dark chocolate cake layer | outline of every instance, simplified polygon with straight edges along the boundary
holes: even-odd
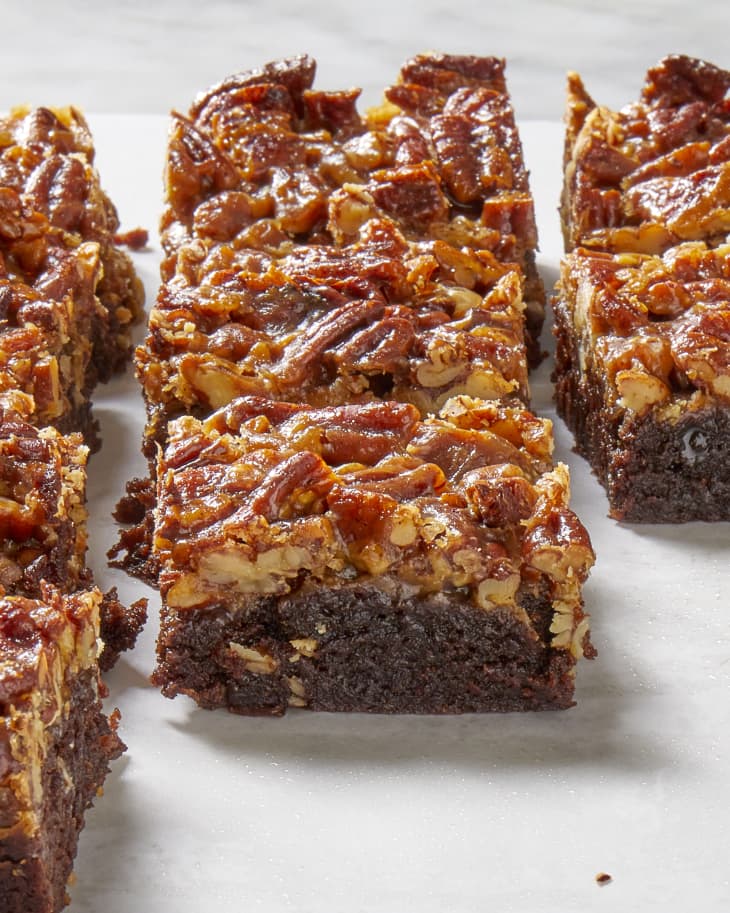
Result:
[[[346,583],[337,588],[307,587],[284,597],[256,597],[236,607],[209,607],[203,612],[163,611],[158,667],[154,678],[168,697],[186,693],[206,708],[224,707],[234,713],[281,715],[291,706],[327,711],[398,713],[451,713],[559,709],[573,706],[574,658],[569,652],[552,650],[549,645],[554,610],[549,598],[537,596],[517,597],[535,627],[527,628],[508,607],[485,611],[463,597],[441,593],[420,597],[397,589],[397,582],[384,580],[380,582]]]

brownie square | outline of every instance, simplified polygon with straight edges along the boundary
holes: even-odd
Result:
[[[39,600],[18,596],[0,596],[0,834],[0,891],[3,913],[57,913],[68,901],[66,890],[86,809],[91,806],[105,779],[111,761],[125,749],[116,733],[116,717],[107,718],[102,710],[97,659],[101,594],[96,590],[64,595],[44,584]]]
[[[168,697],[184,692],[205,707],[225,707],[236,713],[281,714],[291,705],[320,710],[441,713],[562,708],[571,706],[576,659],[591,652],[580,589],[594,558],[587,533],[567,507],[568,485],[565,466],[551,467],[551,426],[520,407],[459,397],[446,402],[439,417],[422,420],[412,404],[357,404],[320,408],[242,397],[203,421],[187,416],[170,423],[168,447],[160,456],[154,548],[161,567],[162,622],[154,680]]]
[[[648,71],[639,99],[616,112],[596,104],[586,91],[577,73],[569,75],[564,184],[561,211],[566,250],[579,246],[616,252],[629,251],[656,254],[684,241],[701,240],[714,244],[724,241],[730,229],[730,107],[726,101],[730,85],[730,72],[685,55],[670,55]]]
[[[80,112],[72,109],[16,108],[0,120],[0,277],[20,280],[59,302],[74,292],[74,318],[82,320],[78,334],[90,349],[87,364],[78,376],[77,386],[88,393],[98,380],[104,381],[125,368],[131,355],[131,326],[142,318],[143,288],[126,253],[116,245],[114,235],[120,225],[115,207],[101,188],[94,162],[95,153],[89,128]],[[79,301],[78,282],[83,280],[83,301]],[[35,281],[39,273],[49,274],[45,280]]]
[[[588,459],[608,493],[611,516],[625,521],[662,522],[730,519],[730,245],[712,249],[699,242],[674,246],[661,257],[637,254],[607,254],[578,249],[565,259],[555,304],[557,345],[556,362],[556,392],[559,411],[575,433],[577,449]]]
[[[730,72],[693,58],[673,54],[648,71],[640,99],[617,112],[595,105],[575,73],[569,76],[565,171],[561,211],[566,249],[573,252],[564,261],[555,303],[557,350],[555,373],[558,409],[575,433],[578,450],[586,456],[608,493],[611,516],[626,521],[663,522],[728,519],[730,498],[728,415],[728,232],[730,228]]]

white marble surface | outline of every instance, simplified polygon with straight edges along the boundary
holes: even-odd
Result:
[[[615,106],[634,98],[646,68],[666,53],[682,51],[730,67],[730,3],[726,0],[706,0],[693,4],[685,0],[487,0],[467,2],[439,0],[365,0],[359,3],[337,3],[332,0],[272,0],[255,2],[220,0],[2,0],[3,39],[0,60],[0,109],[26,100],[35,104],[76,104],[88,111],[165,113],[172,107],[186,107],[195,92],[226,74],[283,55],[307,51],[319,60],[319,79],[324,88],[363,86],[366,100],[375,103],[406,57],[424,49],[501,55],[507,57],[509,78],[518,115],[524,119],[560,119],[566,69],[579,70],[598,101]]]

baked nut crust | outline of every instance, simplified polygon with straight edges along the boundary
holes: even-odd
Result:
[[[64,596],[45,583],[38,601],[18,596],[0,596],[0,834],[0,892],[5,913],[55,913],[67,903],[66,887],[86,809],[91,806],[106,777],[110,762],[121,754],[125,747],[116,734],[116,717],[108,719],[102,711],[97,661],[101,593],[95,589]]]
[[[575,432],[578,450],[586,456],[608,491],[611,515],[622,520],[657,522],[728,519],[730,515],[729,437],[730,359],[730,248],[726,243],[730,225],[730,73],[693,58],[672,55],[648,72],[640,100],[616,113],[595,105],[575,73],[569,79],[564,189],[561,209],[566,249],[574,251],[564,261],[555,307],[557,339],[556,373],[558,410]]]
[[[541,661],[531,672],[537,682],[557,652],[561,657],[560,690],[551,696],[558,707],[570,702],[573,663],[590,647],[580,591],[594,558],[587,534],[568,507],[569,489],[566,467],[550,463],[551,427],[522,408],[458,397],[447,402],[438,418],[421,419],[412,404],[358,404],[320,409],[248,397],[239,399],[202,421],[186,416],[170,424],[168,445],[157,466],[158,492],[154,545],[161,567],[159,583],[165,606],[155,679],[169,697],[182,691],[211,706],[211,691],[201,694],[177,664],[180,629],[205,629],[221,613],[231,616],[265,613],[268,639],[276,628],[280,606],[296,605],[307,613],[320,598],[326,602],[330,638],[343,636],[342,649],[351,652],[345,612],[334,614],[338,591],[361,587],[365,613],[371,599],[389,604],[395,613],[400,600],[409,600],[415,617],[451,606],[475,620],[488,615],[493,639],[500,628],[527,642],[540,642]],[[249,641],[211,642],[201,664],[218,663],[220,650],[234,652],[230,676],[270,676],[289,668],[281,659],[282,645]],[[491,679],[479,709],[515,709],[521,701],[514,681],[500,693]],[[310,630],[287,638],[288,663],[305,659],[316,666],[317,645]],[[415,709],[417,696],[400,706],[385,698],[389,669],[382,670],[382,693],[365,710]],[[335,687],[321,709],[348,709],[349,680],[340,698]],[[222,689],[219,702],[242,712],[256,712],[256,703],[228,702]],[[450,710],[471,708],[453,693],[446,702]],[[307,689],[293,691],[296,706],[307,706]],[[550,688],[544,680],[540,706],[551,706]],[[284,704],[268,710],[267,697],[259,712],[283,712]],[[498,657],[485,654],[482,662],[499,665]],[[531,621],[528,605],[538,612],[540,623]],[[374,638],[381,622],[373,615],[371,625]],[[338,675],[347,682],[350,672],[338,666]],[[461,682],[454,668],[443,673]]]
[[[425,54],[406,63],[382,106],[361,117],[355,106],[359,92],[325,92],[312,89],[316,64],[308,57],[296,57],[231,77],[197,98],[187,117],[175,116],[170,134],[166,174],[167,208],[161,223],[163,246],[168,254],[162,277],[171,278],[190,254],[219,245],[253,249],[273,254],[294,244],[343,245],[367,219],[386,216],[408,240],[446,242],[455,247],[490,252],[503,262],[518,262],[526,278],[527,345],[532,360],[539,360],[539,335],[544,309],[544,291],[533,262],[537,241],[533,207],[518,134],[504,80],[504,62],[497,59]]]

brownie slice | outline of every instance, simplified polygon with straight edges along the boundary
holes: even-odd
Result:
[[[503,262],[519,262],[525,278],[527,343],[532,362],[539,361],[539,334],[544,312],[544,291],[534,263],[537,240],[533,204],[518,133],[504,77],[504,61],[497,58],[431,54],[418,56],[403,66],[397,84],[386,90],[386,103],[362,117],[356,107],[359,91],[326,92],[313,89],[315,62],[303,55],[232,76],[200,95],[186,117],[176,115],[170,134],[166,172],[167,207],[161,223],[163,246],[168,254],[162,277],[167,278],[216,247],[260,250],[272,255],[298,244],[337,245],[349,242],[369,218],[387,216],[408,240],[428,240],[495,254]]]
[[[680,55],[671,55],[649,70],[639,100],[616,112],[595,104],[576,73],[569,76],[564,185],[561,210],[566,250],[579,246],[597,249],[658,254],[672,246],[687,240],[704,240],[712,244],[722,242],[730,230],[730,107],[726,99],[730,90],[730,73],[703,61]]]
[[[6,411],[0,413],[0,590],[10,595],[40,598],[45,583],[50,583],[67,594],[91,585],[94,576],[86,564],[87,535],[86,484],[86,464],[88,451],[79,434],[60,435],[53,427],[39,429],[28,421],[28,414]],[[118,602],[116,591],[112,589],[104,595],[100,606],[101,634],[104,645],[100,666],[105,670],[112,668],[120,652],[131,648],[146,620],[146,599],[139,600],[127,609]],[[15,401],[19,407],[23,405],[22,398]]]
[[[562,708],[572,706],[575,660],[591,650],[580,588],[594,559],[587,533],[568,508],[567,469],[551,464],[551,425],[519,407],[458,396],[446,403],[439,417],[421,421],[415,406],[395,403],[360,404],[318,409],[250,397],[237,400],[203,421],[187,416],[170,423],[168,448],[160,455],[154,548],[161,565],[162,622],[154,680],[168,697],[184,692],[205,707],[225,707],[236,713],[281,714],[291,705],[320,710],[442,713]]]
[[[0,598],[0,891],[3,913],[57,913],[68,901],[66,890],[86,809],[90,807],[103,783],[111,763],[125,748],[116,733],[116,717],[107,718],[102,710],[97,659],[100,593],[95,590],[65,595],[45,584],[39,600],[7,595]]]
[[[101,270],[97,245],[81,244],[75,251],[54,250],[46,253],[35,276],[26,271],[21,275],[10,251],[3,252],[0,243],[0,264],[6,268],[0,279],[0,404],[13,408],[21,393],[29,419],[39,426],[52,425],[63,433],[81,431],[90,446],[98,448],[97,427],[91,415],[90,393],[93,388],[90,339],[98,305],[95,290]]]
[[[104,381],[125,368],[131,354],[131,326],[142,318],[143,289],[129,258],[115,243],[114,235],[119,226],[116,210],[101,186],[94,165],[93,140],[83,116],[76,109],[18,108],[0,119],[0,208],[3,217],[0,229],[0,278],[7,276],[34,284],[30,278],[63,262],[63,275],[43,284],[42,292],[62,302],[75,280],[74,271],[83,268],[78,259],[69,261],[69,255],[83,249],[85,259],[93,261],[93,279],[84,294],[95,296],[93,309],[85,309],[80,335],[91,345],[90,361],[79,379],[79,386],[91,389],[98,380]]]
[[[637,254],[606,254],[579,249],[567,257],[562,266],[560,289],[554,305],[556,322],[556,391],[559,410],[575,434],[577,448],[589,461],[608,492],[611,516],[625,521],[664,522],[730,519],[730,244],[713,249],[700,242],[676,246],[660,257]]]
[[[46,581],[69,593],[89,583],[90,573],[84,564],[87,544],[86,518],[86,463],[88,451],[79,434],[63,436],[52,428],[38,429],[19,414],[0,413],[0,586],[5,592],[32,597],[40,597],[42,581]]]
[[[327,406],[382,398],[413,402],[423,414],[436,412],[450,396],[462,393],[487,398],[529,398],[523,327],[523,282],[516,265],[503,265],[488,251],[457,250],[441,242],[408,242],[387,216],[367,220],[353,242],[340,247],[317,245],[301,246],[276,258],[250,251],[214,250],[197,270],[190,265],[164,286],[150,315],[148,338],[136,357],[148,411],[145,451],[152,458],[157,444],[163,444],[168,420],[182,413],[204,415],[243,394]]]
[[[652,522],[728,519],[730,507],[728,415],[728,283],[730,267],[726,237],[730,228],[730,72],[696,59],[674,54],[649,71],[639,100],[617,112],[596,105],[574,73],[569,78],[565,173],[561,211],[566,248],[573,251],[564,262],[555,304],[557,344],[556,373],[558,410],[575,432],[578,450],[586,456],[608,492],[611,516],[622,520]]]

